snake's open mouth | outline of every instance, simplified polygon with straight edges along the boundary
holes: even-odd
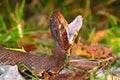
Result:
[[[78,30],[79,31],[81,27],[83,22],[82,21],[82,15],[81,17],[80,15],[76,17],[73,21],[74,22],[71,22],[68,26],[68,35],[69,43],[72,44],[73,43],[75,38],[76,38],[78,34]]]

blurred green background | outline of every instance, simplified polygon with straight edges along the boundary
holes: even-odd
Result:
[[[28,51],[33,49],[38,48],[43,52],[47,49],[49,53],[48,49],[53,47],[54,45],[52,40],[51,39],[49,26],[49,19],[52,12],[56,10],[61,12],[68,22],[69,23],[78,15],[82,15],[84,20],[84,23],[79,33],[79,36],[82,37],[87,44],[92,43],[99,43],[100,45],[104,45],[112,48],[114,53],[120,53],[120,0],[0,0],[0,45],[5,47],[18,48],[25,47]]]

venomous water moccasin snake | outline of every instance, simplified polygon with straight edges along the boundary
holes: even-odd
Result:
[[[65,57],[66,55],[69,51],[78,33],[78,32],[82,25],[82,17],[80,16],[76,17],[74,21],[68,25],[67,21],[64,18],[60,12],[57,11],[53,12],[53,13],[50,18],[50,25],[51,33],[53,37],[55,44],[55,46],[53,50],[53,54],[50,56],[41,55],[41,54],[39,55],[27,54],[24,52],[17,51],[8,49],[1,47],[0,48],[0,64],[3,65],[11,65],[20,64],[24,64],[31,68],[35,74],[39,76],[43,76],[45,72],[46,73],[49,75],[50,72],[52,75],[53,75],[57,73],[64,67],[65,63]]]

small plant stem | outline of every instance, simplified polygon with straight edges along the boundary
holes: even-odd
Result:
[[[69,63],[69,55],[66,54],[66,67],[68,67]]]

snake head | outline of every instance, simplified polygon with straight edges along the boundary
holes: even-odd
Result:
[[[51,15],[50,22],[51,26],[50,27],[53,38],[56,44],[57,44],[63,49],[66,51],[69,49],[74,42],[75,39],[78,34],[78,32],[80,29],[82,25],[82,17],[80,15],[73,20],[74,21],[69,24],[67,22],[61,13],[57,11],[56,11]]]

